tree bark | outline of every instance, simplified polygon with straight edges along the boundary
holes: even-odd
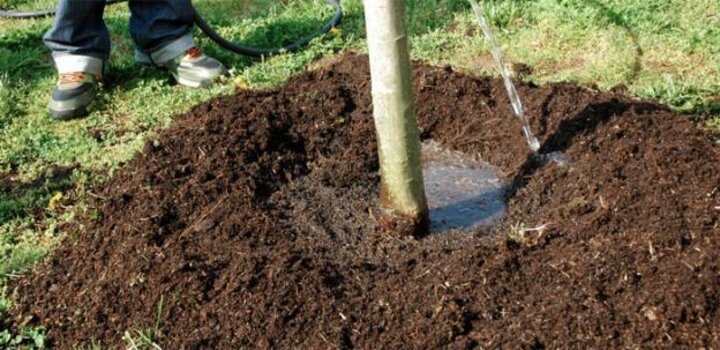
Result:
[[[411,83],[411,68],[406,23],[406,9],[405,0],[365,0],[365,14],[371,74],[374,117],[377,135],[381,174],[380,222],[388,228],[415,235],[422,235],[426,233],[428,225],[428,212],[422,176],[421,150]]]

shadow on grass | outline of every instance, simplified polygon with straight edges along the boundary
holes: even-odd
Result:
[[[701,120],[707,119],[707,118],[720,115],[720,96],[716,96],[705,103],[697,105],[697,106],[688,112],[682,114],[689,114],[690,117],[694,119]]]
[[[34,26],[29,30],[24,30],[10,33],[0,36],[0,94],[0,99],[5,99],[4,109],[0,111],[0,130],[10,124],[13,119],[26,115],[26,111],[17,104],[24,94],[41,84],[41,81],[54,74],[54,70],[50,54],[43,45],[42,38],[44,26]]]
[[[627,78],[626,84],[628,85],[632,83],[638,78],[642,68],[642,59],[644,52],[638,41],[637,35],[630,25],[627,23],[621,15],[604,4],[596,0],[586,0],[586,4],[596,8],[609,22],[623,30],[630,39],[635,52],[632,69],[630,74]]]
[[[70,178],[77,166],[69,167],[56,167],[46,175],[26,183],[23,183],[12,180],[8,174],[0,175],[0,225],[17,218],[32,216],[36,218],[40,218],[44,217],[51,197],[56,193],[66,193],[75,186],[74,181]]]

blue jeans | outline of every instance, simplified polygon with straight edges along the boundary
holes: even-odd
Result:
[[[110,54],[110,37],[103,19],[105,0],[60,0],[53,26],[44,36],[44,42],[51,49],[59,72],[66,73],[81,71],[101,75],[103,66]],[[130,32],[136,47],[136,60],[145,63],[162,63],[173,59],[195,45],[191,33],[193,22],[193,10],[190,0],[129,0],[129,7],[131,12],[130,23]]]

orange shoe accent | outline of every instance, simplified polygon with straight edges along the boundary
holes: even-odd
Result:
[[[87,73],[83,72],[75,72],[71,73],[65,73],[59,75],[58,84],[60,85],[64,84],[79,83],[85,81]],[[97,82],[101,82],[103,78],[99,75],[95,76]]]
[[[196,47],[192,47],[185,52],[186,56],[188,56],[192,59],[194,59],[199,58],[202,54],[201,50]]]

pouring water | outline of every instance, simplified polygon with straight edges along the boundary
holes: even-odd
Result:
[[[538,139],[534,135],[530,127],[529,122],[524,113],[523,107],[516,90],[505,65],[501,51],[493,33],[485,18],[481,7],[476,0],[469,0],[477,18],[480,26],[491,49],[492,55],[499,68],[501,74],[513,108],[514,113],[523,125],[522,129],[527,142],[533,153],[537,153],[540,147]]]

